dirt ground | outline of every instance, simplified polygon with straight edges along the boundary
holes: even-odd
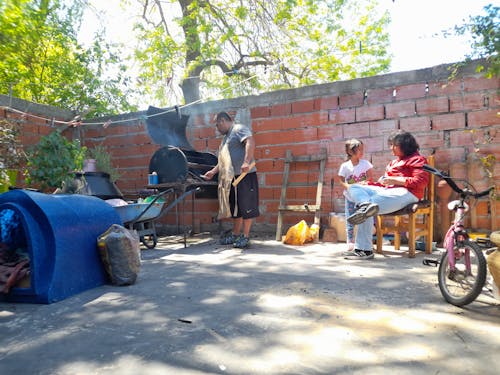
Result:
[[[376,256],[374,260],[345,260],[341,254],[346,244],[315,243],[302,246],[287,246],[264,236],[254,238],[250,249],[244,251],[221,245],[207,234],[187,239],[187,248],[180,237],[163,237],[155,250],[142,250],[141,272],[135,285],[123,287],[107,285],[84,292],[62,301],[48,305],[0,303],[0,374],[316,374],[497,374],[500,367],[500,302],[483,295],[468,307],[458,308],[444,302],[437,286],[437,268],[422,266],[423,252],[413,259],[392,252]]]

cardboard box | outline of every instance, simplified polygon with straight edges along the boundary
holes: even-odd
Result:
[[[336,243],[338,242],[337,237],[337,233],[335,228],[326,228],[323,233],[323,237],[322,238],[323,242],[329,242]]]

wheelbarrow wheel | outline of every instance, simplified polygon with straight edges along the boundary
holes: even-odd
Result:
[[[148,249],[152,249],[156,247],[157,243],[157,239],[156,235],[146,235],[141,237],[141,241]]]

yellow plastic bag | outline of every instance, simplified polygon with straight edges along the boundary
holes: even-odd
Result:
[[[307,224],[304,220],[303,220],[289,228],[285,236],[283,243],[293,245],[303,245],[306,241],[309,235],[309,228]]]
[[[309,228],[309,230],[308,235],[306,239],[306,243],[311,242],[317,242],[319,239],[319,225],[316,224],[312,224]]]

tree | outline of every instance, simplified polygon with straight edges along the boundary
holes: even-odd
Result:
[[[0,92],[31,101],[58,106],[91,116],[116,113],[136,109],[127,102],[127,85],[130,80],[126,75],[126,69],[116,52],[116,47],[104,43],[98,32],[92,46],[86,50],[77,43],[76,33],[81,23],[83,11],[88,5],[88,0],[67,1],[63,0],[1,0],[0,5]],[[114,70],[115,77],[107,76],[108,70]]]
[[[243,0],[236,2],[224,0],[176,0],[164,1],[134,0],[141,5],[142,17],[135,27],[140,40],[135,56],[140,67],[140,79],[147,94],[152,95],[163,104],[184,98],[185,103],[191,103],[215,93],[218,98],[254,94],[259,92],[373,75],[387,71],[390,63],[390,57],[387,51],[389,40],[386,28],[389,21],[388,13],[379,14],[376,10],[377,0]],[[177,84],[182,89],[182,96],[177,88]]]
[[[470,16],[468,21],[461,25],[455,26],[454,31],[456,35],[461,35],[470,34],[472,38],[471,45],[472,52],[466,56],[466,62],[474,58],[485,58],[489,64],[484,74],[489,78],[500,75],[500,7],[489,4],[483,8],[486,14],[484,15]],[[481,65],[479,69],[485,69]]]

